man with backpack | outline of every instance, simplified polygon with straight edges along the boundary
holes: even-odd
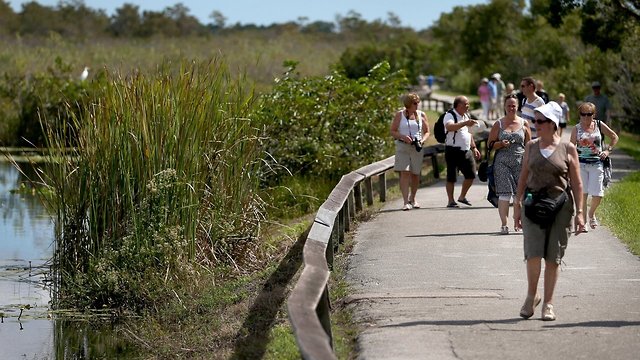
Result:
[[[453,108],[444,115],[442,122],[446,131],[445,146],[445,161],[447,165],[447,177],[446,190],[448,198],[448,203],[447,207],[454,208],[459,207],[458,202],[471,206],[471,203],[466,199],[466,195],[471,186],[476,175],[476,166],[475,159],[480,159],[481,155],[474,142],[473,135],[469,132],[469,128],[478,125],[477,121],[470,118],[468,113],[469,107],[469,100],[464,96],[458,96],[454,99]],[[458,169],[464,176],[461,192],[456,203],[454,199],[454,186],[457,179]]]

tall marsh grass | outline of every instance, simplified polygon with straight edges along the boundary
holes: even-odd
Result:
[[[259,180],[256,175],[260,153],[257,143],[258,129],[247,116],[254,101],[253,93],[243,87],[244,79],[232,79],[226,63],[216,58],[208,62],[161,66],[155,73],[125,77],[109,74],[95,103],[85,106],[82,116],[73,118],[73,123],[48,132],[49,145],[57,164],[51,172],[43,174],[43,180],[55,193],[53,204],[57,219],[55,267],[59,272],[60,287],[58,293],[61,306],[112,307],[141,308],[163,296],[153,292],[169,288],[172,281],[177,281],[197,263],[220,263],[234,258],[229,254],[238,244],[256,237],[264,208],[258,194]],[[64,145],[69,143],[79,144],[70,154]]]

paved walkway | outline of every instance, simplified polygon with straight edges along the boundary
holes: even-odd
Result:
[[[474,206],[447,210],[444,182],[419,189],[417,199],[423,207],[406,212],[400,211],[402,200],[389,201],[378,215],[358,228],[347,274],[353,293],[347,302],[354,306],[355,316],[362,330],[358,338],[360,359],[531,359],[550,358],[575,359],[637,359],[640,353],[640,259],[632,254],[604,227],[570,238],[555,294],[556,322],[539,321],[540,305],[531,319],[525,321],[519,317],[519,311],[526,294],[526,277],[521,234],[498,235],[500,224],[497,211],[485,200],[487,185],[476,180],[467,197]],[[640,168],[639,164],[620,152],[613,152],[614,177],[618,178]],[[455,190],[456,199],[460,188],[460,181]],[[542,293],[542,278],[538,287]]]

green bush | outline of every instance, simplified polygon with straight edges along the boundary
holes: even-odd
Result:
[[[262,142],[263,150],[268,155],[265,159],[265,177],[270,185],[278,185],[283,176],[289,175],[312,178],[323,178],[335,181],[345,174],[376,159],[381,159],[391,153],[391,143],[388,139],[389,126],[395,109],[399,107],[399,97],[406,82],[402,72],[392,72],[388,63],[384,62],[375,66],[366,77],[351,79],[339,71],[332,71],[329,76],[301,78],[295,75],[296,63],[286,63],[288,69],[283,78],[277,79],[273,91],[263,97],[255,117],[264,129],[265,136]]]
[[[348,78],[355,79],[366,77],[371,69],[378,64],[386,61],[389,63],[391,71],[396,71],[403,70],[408,78],[414,82],[420,74],[428,74],[433,72],[430,65],[430,50],[427,44],[414,35],[405,34],[400,41],[389,42],[385,44],[373,43],[366,44],[356,48],[349,48],[341,55],[339,63]]]
[[[46,142],[43,127],[55,130],[63,124],[72,124],[71,118],[78,116],[82,108],[91,101],[94,90],[104,78],[100,76],[95,76],[93,83],[83,82],[71,75],[72,67],[68,64],[64,63],[60,57],[56,57],[54,64],[43,73],[29,74],[23,76],[4,74],[4,78],[0,82],[0,117],[4,118],[5,127],[0,130],[2,144],[7,145],[30,146],[43,147]],[[68,145],[73,145],[73,139],[67,139],[72,143]],[[75,129],[69,129],[72,134]]]

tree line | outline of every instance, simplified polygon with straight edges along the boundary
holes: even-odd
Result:
[[[300,17],[295,21],[279,24],[275,23],[267,26],[260,26],[253,24],[229,24],[226,17],[220,11],[214,10],[209,16],[210,22],[204,25],[194,16],[190,14],[190,9],[180,2],[161,11],[141,10],[139,6],[127,2],[115,9],[115,13],[110,16],[103,10],[92,9],[85,4],[83,0],[73,0],[61,2],[55,6],[45,6],[33,1],[23,4],[20,11],[15,12],[6,0],[0,0],[0,35],[18,34],[22,35],[47,36],[51,33],[56,33],[66,37],[94,37],[99,36],[126,37],[149,37],[158,35],[170,37],[203,36],[224,31],[262,29],[278,29],[285,30],[293,28],[304,33],[333,33],[341,29],[346,31],[363,29],[374,30],[386,24],[396,28],[401,24],[398,16],[390,12],[386,21],[378,20],[368,23],[357,12],[351,11],[344,16],[338,15],[335,22],[319,21],[309,22],[307,17]]]

